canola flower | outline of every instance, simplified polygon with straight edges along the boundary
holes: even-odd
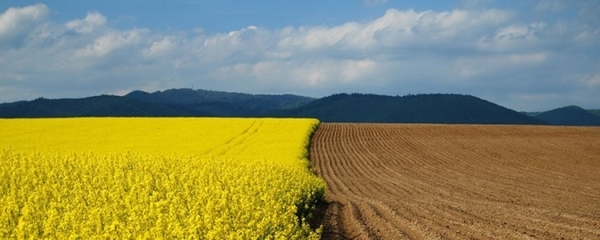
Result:
[[[97,238],[160,239],[317,239],[321,232],[310,228],[307,221],[317,199],[321,198],[326,185],[309,170],[307,148],[311,134],[319,124],[316,119],[226,118],[67,118],[63,119],[0,119],[0,189],[0,238],[92,239]]]

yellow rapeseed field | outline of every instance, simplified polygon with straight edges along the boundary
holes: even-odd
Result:
[[[312,239],[319,238],[319,230],[310,229],[307,220],[316,200],[324,195],[325,183],[311,172],[307,156],[310,135],[320,123],[315,119],[226,118],[67,118],[63,119],[0,119],[0,238],[95,239],[119,238],[150,239]]]

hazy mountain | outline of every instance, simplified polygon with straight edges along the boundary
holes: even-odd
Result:
[[[338,94],[316,100],[299,108],[279,112],[283,116],[306,117],[314,117],[326,122],[375,122],[398,123],[444,123],[499,124],[546,124],[543,121],[529,117],[515,111],[472,96],[453,94],[428,94],[401,96],[387,96],[367,94]]]
[[[553,125],[559,125],[582,126],[600,126],[600,116],[596,115],[589,111],[577,106],[567,106],[565,107],[559,108],[544,112],[534,115],[535,118],[542,120],[549,123]]]

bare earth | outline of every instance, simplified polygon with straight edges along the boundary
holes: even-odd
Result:
[[[323,123],[315,133],[310,151],[313,168],[328,184],[322,222],[324,228],[323,239],[600,239],[600,127],[509,126],[493,125],[434,125],[412,124],[345,124]]]

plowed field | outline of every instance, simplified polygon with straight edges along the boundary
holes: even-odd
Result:
[[[310,153],[314,169],[328,184],[323,222],[323,239],[579,239],[600,239],[600,127],[560,127],[538,126],[379,124],[345,124],[323,123],[313,137]]]

